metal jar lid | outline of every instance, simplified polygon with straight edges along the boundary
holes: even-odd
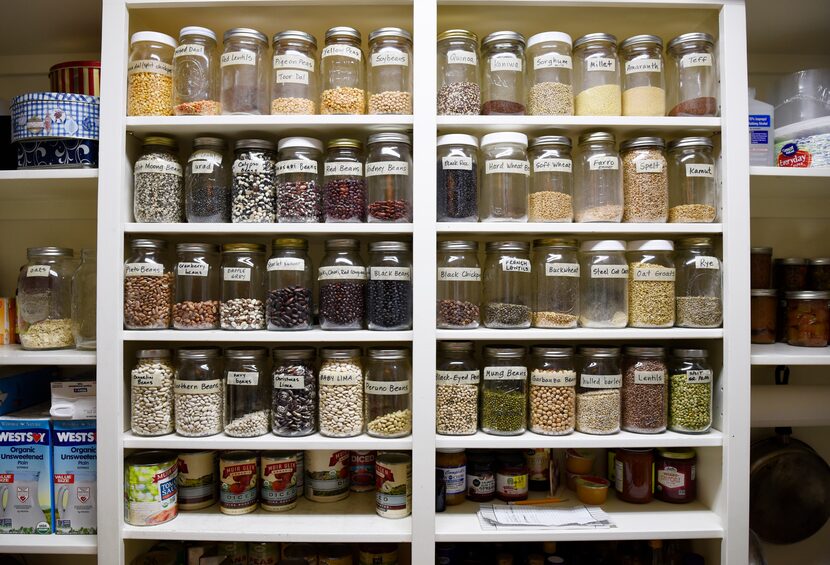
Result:
[[[267,349],[264,347],[235,347],[233,348],[226,348],[224,352],[224,356],[229,359],[248,360],[262,360],[266,358],[267,354]]]
[[[367,143],[369,145],[386,142],[403,143],[409,145],[411,145],[410,137],[405,134],[393,132],[381,132],[369,136]]]
[[[226,44],[229,39],[236,38],[241,38],[252,39],[260,41],[267,45],[268,39],[266,35],[254,29],[241,27],[239,28],[233,28],[226,31],[223,36],[223,40]]]
[[[684,137],[673,140],[668,143],[668,150],[672,150],[684,148],[703,147],[711,149],[714,145],[712,139],[707,137],[693,136],[689,137]]]
[[[443,252],[450,251],[468,251],[477,252],[479,248],[479,242],[467,240],[448,240],[438,242],[438,250]]]
[[[323,143],[318,139],[307,137],[288,137],[280,140],[277,147],[279,152],[286,148],[300,148],[313,149],[319,152],[323,152]]]
[[[264,253],[266,249],[265,245],[261,244],[247,243],[230,243],[222,245],[222,253],[245,253],[249,252],[256,253]]]
[[[705,248],[711,247],[714,245],[712,237],[686,237],[676,240],[675,247],[677,249],[682,249]]]
[[[30,258],[39,256],[44,257],[73,257],[73,250],[69,248],[50,246],[45,246],[43,247],[35,247],[27,249],[27,257]]]
[[[297,30],[287,30],[277,33],[273,37],[273,43],[275,47],[278,42],[285,40],[290,40],[304,42],[316,48],[317,44],[316,38],[312,35],[306,32]]]
[[[440,33],[437,38],[437,41],[440,42],[451,39],[463,39],[470,40],[477,43],[478,41],[478,36],[474,33],[470,31],[461,29],[451,29]]]
[[[808,259],[795,257],[788,258],[778,258],[774,260],[774,264],[778,265],[795,266],[803,266],[808,264]]]
[[[814,258],[809,260],[809,264],[812,266],[826,266],[830,265],[830,258],[825,257],[823,258]]]
[[[282,237],[284,238],[275,238],[272,242],[272,248],[277,249],[308,249],[308,242],[306,239],[302,238]]]
[[[531,355],[540,357],[551,358],[567,358],[573,356],[574,352],[574,347],[559,347],[536,345],[538,346],[532,346],[531,351]]]
[[[830,299],[830,291],[811,291],[790,291],[785,293],[785,298],[789,300],[792,299],[813,300]]]
[[[494,241],[486,243],[486,252],[489,253],[503,251],[511,251],[528,252],[530,247],[529,243],[520,241]]]
[[[173,355],[170,349],[141,349],[136,352],[136,358],[139,359],[165,358],[169,358]]]
[[[606,358],[616,358],[620,356],[620,347],[598,346],[584,346],[579,348],[579,355],[587,357]]]
[[[751,297],[777,297],[778,293],[777,289],[751,289]]]
[[[359,44],[361,40],[361,35],[359,31],[354,28],[347,26],[336,26],[327,30],[325,34],[325,40],[328,45],[330,39],[343,38],[348,38],[356,40]]]
[[[176,253],[188,252],[219,253],[219,245],[210,243],[180,243],[176,245]]]
[[[714,38],[710,34],[703,32],[692,32],[690,33],[686,33],[676,37],[669,42],[667,46],[667,51],[671,51],[681,46],[686,43],[699,42],[707,43],[714,46]]]
[[[270,140],[258,139],[239,139],[234,144],[234,150],[238,152],[250,149],[258,149],[272,151],[276,150],[276,144]]]
[[[152,249],[159,250],[166,249],[167,245],[167,241],[156,239],[138,238],[140,239],[133,239],[130,243],[131,249]]]
[[[178,145],[176,140],[172,138],[167,136],[157,135],[146,136],[142,143],[143,147],[157,146],[166,147],[174,150],[178,150]]]
[[[320,355],[322,359],[352,359],[361,357],[362,353],[361,349],[357,347],[348,347],[342,348],[322,348],[320,351]]]
[[[162,466],[175,464],[177,460],[177,453],[169,451],[145,451],[132,454],[125,458],[125,465],[129,467]]]
[[[672,350],[672,356],[680,358],[708,358],[708,352],[706,349],[692,348],[678,348]]]
[[[483,348],[483,356],[499,359],[519,359],[524,357],[526,353],[526,350],[524,346],[503,345],[488,345]]]
[[[280,347],[272,349],[272,355],[274,360],[295,359],[303,359],[305,360],[314,358],[316,351],[314,347]]]
[[[379,241],[377,242],[373,242],[369,244],[369,252],[391,251],[410,252],[410,247],[409,243],[401,241]]]
[[[758,254],[771,255],[773,250],[772,247],[752,247],[750,248],[751,254]]]
[[[226,143],[223,138],[215,137],[204,136],[195,138],[193,142],[194,150],[204,148],[211,148],[216,149],[220,151],[224,151],[226,147]]]
[[[218,358],[221,351],[219,347],[185,347],[183,348],[179,348],[176,353],[179,358],[182,359],[194,360]]]
[[[368,349],[368,357],[375,359],[384,360],[407,359],[410,357],[410,350],[407,348],[395,348],[373,347]]]
[[[633,36],[626,39],[619,45],[619,49],[622,51],[635,46],[648,45],[656,45],[662,52],[663,44],[662,40],[659,36],[653,35],[643,34]]]
[[[439,147],[449,145],[464,145],[478,148],[479,144],[478,140],[475,136],[464,134],[448,134],[437,137],[436,144]]]
[[[531,141],[530,148],[540,147],[546,145],[558,145],[570,148],[572,147],[572,142],[567,136],[551,135],[537,137]]]
[[[624,355],[631,356],[648,357],[652,358],[657,357],[665,357],[665,348],[661,347],[643,346],[626,346],[623,351]]]
[[[576,239],[566,238],[545,238],[541,239],[537,239],[533,241],[533,247],[538,248],[542,247],[547,248],[551,247],[558,248],[569,248],[576,249],[577,243]]]
[[[325,245],[325,250],[354,249],[360,249],[360,244],[359,240],[351,238],[343,238],[341,239],[334,239],[326,240]]]
[[[523,49],[526,44],[526,41],[523,35],[517,32],[511,31],[498,31],[496,32],[492,32],[482,39],[481,46],[483,48],[493,43],[507,41],[517,42]]]
[[[398,27],[384,27],[373,31],[369,34],[368,41],[372,42],[378,39],[387,38],[397,38],[402,39],[410,43],[412,42],[412,34],[408,31]]]
[[[472,352],[474,349],[474,345],[472,341],[438,341],[438,348],[440,351],[453,352]]]
[[[615,143],[615,138],[613,133],[607,132],[589,132],[583,134],[579,137],[578,144],[583,145],[590,143],[601,142],[606,142]]]
[[[184,37],[188,36],[197,35],[204,36],[216,41],[217,39],[215,32],[210,29],[204,27],[196,26],[188,26],[181,28],[179,34],[179,40],[181,41]]]
[[[663,138],[657,137],[635,137],[622,142],[620,145],[620,151],[623,151],[640,148],[658,148],[663,149],[665,146],[665,142]]]
[[[606,43],[616,47],[617,40],[616,36],[606,33],[591,33],[582,36],[575,41],[573,47],[575,49],[590,43]]]
[[[358,140],[354,139],[346,138],[337,138],[329,141],[326,145],[327,149],[344,148],[348,148],[360,150],[362,149],[362,142]]]

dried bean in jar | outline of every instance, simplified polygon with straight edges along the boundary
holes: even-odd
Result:
[[[369,280],[368,285],[368,323],[370,329],[406,329],[411,326],[412,314],[412,283],[408,280]]]
[[[264,223],[275,222],[276,218],[276,166],[273,154],[273,143],[256,140],[240,140],[236,146],[237,156],[233,166],[231,218],[232,223]],[[257,142],[257,149],[253,150],[245,147],[245,143]]]
[[[217,380],[213,390],[209,392],[188,392],[201,385],[200,381],[185,381],[175,380],[175,409],[176,431],[180,435],[193,437],[213,435],[221,432],[223,428],[223,406],[224,402],[221,381]]]
[[[331,325],[335,327],[353,327],[360,329],[365,313],[365,282],[361,281],[348,282],[340,281],[334,281],[320,285],[319,300],[319,312],[321,325]]]
[[[183,222],[185,218],[184,193],[184,181],[182,168],[172,151],[175,147],[170,150],[149,150],[144,152],[135,164],[134,171],[134,214],[136,222],[147,223],[176,223]],[[147,138],[151,141],[157,138]],[[145,141],[145,147],[150,144]]]
[[[261,300],[239,298],[225,301],[221,303],[220,308],[221,329],[240,330],[248,330],[265,329],[265,325],[264,306]]]
[[[140,359],[131,373],[131,428],[134,435],[147,436],[157,436],[174,432],[173,391],[173,370],[170,364],[160,359],[149,359]]]
[[[487,328],[515,328],[529,325],[531,317],[531,310],[528,306],[520,304],[498,303],[487,303],[484,307],[484,323]]]
[[[303,364],[290,364],[286,359],[283,364],[274,367],[273,376],[272,420],[273,434],[280,436],[303,436],[313,433],[316,428],[316,413],[317,393],[315,373],[310,366]]]
[[[290,286],[285,288],[281,288],[268,291],[266,302],[266,313],[269,329],[307,329],[311,327],[312,313],[312,304],[311,289],[299,286]]]
[[[447,299],[443,299],[438,302],[438,313],[437,315],[439,327],[469,327],[479,322],[480,314],[479,306],[467,301]]]
[[[476,433],[478,418],[478,384],[449,385],[445,384],[439,384],[436,388],[436,432],[443,435],[469,435]],[[478,378],[478,372],[475,371],[476,383]],[[439,373],[439,383],[442,382]],[[450,373],[454,371],[446,371]]]
[[[165,273],[160,276],[130,276],[128,266],[124,284],[124,324],[127,329],[163,329],[170,327],[171,315],[171,305],[173,298],[173,273],[169,272]]]
[[[623,383],[621,401],[621,425],[624,430],[639,433],[659,433],[665,431],[667,424],[667,398],[668,386],[666,380],[666,364],[662,357],[651,358],[643,357],[627,358],[623,376]]]
[[[362,178],[340,178],[327,180],[323,188],[323,207],[326,222],[364,222],[366,218],[366,184]]]
[[[525,429],[526,413],[526,396],[523,390],[516,390],[508,391],[485,387],[482,391],[481,426],[490,433],[511,435],[516,433],[520,433]]]
[[[575,393],[576,373],[570,370],[536,369],[531,374],[529,400],[530,431],[545,435],[561,435],[568,434],[574,431],[575,423]]]
[[[381,200],[373,202],[368,205],[368,215],[378,221],[398,222],[411,217],[410,206],[407,200],[397,199],[395,200]]]
[[[305,222],[322,222],[322,206],[320,188],[316,181],[307,182],[279,182],[276,186],[276,192],[277,218],[280,223]]]
[[[320,433],[325,436],[332,437],[351,437],[363,433],[364,419],[363,413],[364,399],[363,373],[360,366],[352,360],[326,360],[319,370],[319,403]]]
[[[218,327],[219,321],[219,301],[207,300],[209,301],[184,301],[173,305],[173,326],[177,329],[210,329]]]
[[[437,173],[438,205],[437,214],[439,220],[470,219],[476,220],[478,215],[477,204],[478,184],[476,171],[463,169],[445,169],[440,159],[437,165]]]

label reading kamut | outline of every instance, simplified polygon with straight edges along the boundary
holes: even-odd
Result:
[[[342,279],[353,280],[367,280],[366,268],[361,266],[331,266],[327,267],[319,267],[318,272],[318,281],[331,280],[338,280]]]
[[[468,281],[473,282],[481,281],[481,268],[461,267],[444,267],[437,269],[437,277],[439,281],[459,281],[464,282]]]
[[[572,58],[569,56],[556,53],[550,53],[534,57],[534,69],[553,68],[561,68],[572,69]]]
[[[664,161],[657,159],[644,159],[635,161],[635,172],[639,174],[662,173],[664,169]]]
[[[476,370],[461,371],[445,370],[436,370],[436,383],[439,385],[477,385],[480,381],[480,372]]]
[[[162,264],[148,263],[127,263],[125,266],[125,276],[130,277],[143,276],[160,277],[164,275],[164,267]]]
[[[538,158],[533,161],[533,172],[555,172],[572,173],[572,162],[570,159],[554,158]]]
[[[320,386],[349,386],[360,385],[362,380],[361,375],[356,372],[354,373],[331,373],[321,370],[319,377],[319,382]]]
[[[141,174],[152,173],[167,174],[182,177],[183,173],[181,165],[177,162],[173,162],[160,159],[142,159],[137,161],[134,167],[134,174]]]
[[[686,383],[698,383],[703,384],[712,382],[712,371],[707,369],[705,370],[691,370],[687,371],[686,376]]]
[[[259,374],[260,373],[256,372],[229,371],[227,374],[227,385],[250,386],[258,386]]]
[[[685,164],[686,177],[693,177],[714,178],[714,164]]]
[[[172,76],[172,65],[161,61],[153,60],[137,60],[133,61],[128,64],[128,74],[143,73],[149,73],[160,74],[168,76]]]
[[[228,281],[232,281],[249,282],[251,279],[251,268],[247,267],[223,267],[223,280]]]
[[[720,262],[717,257],[709,256],[696,256],[694,259],[694,266],[699,269],[703,269],[720,270]]]
[[[601,71],[608,72],[616,72],[616,61],[614,58],[596,57],[591,57],[585,60],[586,67],[586,71],[591,72]]]
[[[177,265],[177,275],[182,276],[207,277],[209,272],[209,265],[201,262],[179,262]]]
[[[713,58],[711,54],[707,53],[691,53],[682,56],[680,62],[681,68],[699,67],[702,66],[711,67],[713,63]]]
[[[514,257],[502,257],[499,261],[503,272],[518,272],[531,273],[531,260]]]
[[[509,159],[497,159],[495,160],[487,160],[485,163],[485,174],[521,174],[529,176],[530,172],[530,167],[529,162],[525,160]]]
[[[210,394],[221,393],[222,389],[222,381],[218,379],[214,380],[191,381],[187,380],[180,380],[176,379],[174,382],[174,394]]]
[[[615,156],[592,156],[588,158],[589,170],[619,170],[619,159]]]
[[[275,82],[278,84],[298,84],[309,85],[309,74],[307,71],[296,69],[279,69],[275,71]]]
[[[484,367],[482,372],[484,380],[523,380],[527,378],[528,374],[527,368],[522,366],[497,366],[495,367]]]
[[[217,164],[213,161],[209,160],[195,160],[191,162],[191,168],[192,174],[212,174],[214,167]]]
[[[638,281],[675,281],[675,269],[666,267],[653,266],[647,268],[639,267],[634,269],[633,274],[633,280]]]
[[[662,69],[662,61],[658,59],[637,59],[632,61],[627,61],[625,64],[625,71],[626,75],[645,72],[652,73],[659,73]]]
[[[205,56],[205,49],[203,45],[195,44],[181,44],[175,48],[174,54],[174,58],[178,58],[184,56]]]
[[[276,175],[303,173],[306,174],[317,174],[318,169],[316,161],[302,159],[280,160],[276,165]]]
[[[366,177],[385,175],[409,175],[409,166],[407,162],[403,161],[381,161],[383,162],[367,163],[366,166]]]
[[[384,50],[386,51],[371,54],[371,67],[384,66],[409,66],[409,57],[408,53],[398,50]]]
[[[252,173],[266,173],[268,166],[268,162],[260,159],[252,159],[248,160],[239,160],[235,161],[232,167],[233,173],[237,175],[239,174]]]
[[[255,52],[249,51],[236,51],[222,54],[220,60],[220,66],[223,67],[234,65],[246,65],[251,66],[256,65],[256,61],[257,57]]]
[[[546,264],[546,276],[551,277],[572,277],[579,278],[580,274],[580,265],[577,263],[555,263],[553,264]]]
[[[451,50],[447,52],[447,64],[454,64],[477,65],[477,55],[474,51],[458,50]]]
[[[48,265],[33,265],[27,267],[26,276],[29,277],[49,277],[52,268]]]
[[[582,374],[580,377],[580,386],[587,388],[620,388],[622,385],[622,374],[610,375],[592,375]]]
[[[456,156],[458,157],[449,156],[445,157],[442,157],[442,168],[445,170],[473,170],[473,159],[470,157]]]
[[[157,371],[149,374],[133,371],[132,374],[132,386],[142,388],[157,387],[161,387],[167,379],[163,373]]]
[[[634,383],[644,385],[661,385],[665,384],[665,372],[660,370],[651,371],[639,370],[634,370]]]
[[[300,390],[305,388],[305,379],[303,375],[280,374],[273,374],[273,387],[276,389],[281,389]]]
[[[531,385],[538,386],[563,387],[576,386],[576,372],[563,370],[561,371],[533,371],[531,374]]]
[[[297,69],[314,72],[315,66],[315,62],[313,58],[297,53],[299,54],[290,54],[274,55],[272,61],[273,65],[273,69]]]
[[[590,278],[628,278],[628,265],[592,265],[590,269]]]
[[[363,176],[363,163],[347,162],[330,162],[325,164],[324,171],[324,176]]]
[[[408,267],[371,267],[369,270],[369,280],[402,281],[407,281],[411,280],[411,269]]]
[[[305,263],[304,259],[295,257],[282,257],[278,258],[270,258],[267,263],[267,271],[303,271],[305,268]]]
[[[349,45],[336,44],[324,47],[321,54],[322,58],[337,56],[346,57],[360,61],[362,57],[362,53],[360,49]]]
[[[495,56],[490,59],[490,71],[493,72],[505,71],[510,72],[522,72],[523,68],[522,60],[515,56],[511,55],[505,55],[501,56]]]
[[[410,390],[410,381],[376,381],[366,380],[364,389],[367,394],[380,395],[398,395],[409,394]]]

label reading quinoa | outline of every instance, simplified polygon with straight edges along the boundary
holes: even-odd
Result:
[[[276,389],[280,389],[301,390],[305,388],[304,376],[287,374],[274,374],[273,379],[273,387]]]
[[[352,386],[361,384],[361,376],[358,372],[338,373],[321,371],[319,375],[319,382],[320,386]]]
[[[267,263],[267,271],[303,271],[305,268],[305,264],[304,259],[293,257],[284,257],[280,258],[270,258]]]
[[[599,71],[610,72],[616,72],[616,61],[614,58],[596,57],[592,57],[585,60],[586,66],[586,71],[591,72]]]
[[[369,272],[369,279],[372,280],[400,281],[407,281],[411,280],[411,269],[408,267],[370,267]]]
[[[664,169],[664,161],[657,159],[646,159],[635,161],[635,172],[639,174],[642,173],[648,174],[649,173],[662,173]]]
[[[207,277],[209,272],[209,265],[201,262],[179,262],[177,265],[177,275],[184,276]]]
[[[234,52],[230,52],[222,54],[220,60],[220,66],[222,67],[234,65],[247,65],[251,66],[256,65],[256,61],[257,57],[255,52],[249,51],[238,51]]]
[[[635,268],[633,274],[633,280],[638,281],[675,281],[675,268],[660,267],[656,267],[642,268]]]
[[[192,174],[212,174],[214,167],[216,163],[210,160],[195,160],[191,162],[191,168]]]
[[[362,163],[348,162],[331,162],[325,163],[324,172],[324,176],[336,176],[340,175],[345,176],[363,176],[363,167]]]
[[[278,69],[275,73],[275,82],[278,84],[300,84],[309,85],[309,75],[307,71],[294,69]]]
[[[442,168],[445,170],[472,170],[473,166],[473,161],[471,157],[442,157]]]
[[[709,256],[696,256],[694,259],[694,264],[696,268],[700,269],[704,269],[719,270],[720,266],[720,263],[717,257]]]
[[[163,386],[166,379],[163,373],[156,371],[150,374],[143,374],[133,371],[132,376],[132,386],[141,388],[158,387]]]
[[[685,164],[686,177],[695,177],[714,178],[714,164]]]
[[[660,370],[656,371],[642,371],[634,370],[634,383],[644,385],[661,385],[665,384],[665,372]]]
[[[174,384],[174,394],[211,394],[220,393],[222,389],[222,383],[220,379],[212,380],[192,381],[175,379]]]
[[[628,278],[628,265],[592,265],[590,271],[590,278]]]
[[[182,166],[178,163],[159,159],[144,159],[137,161],[134,167],[134,174],[140,174],[153,173],[174,175],[179,177],[183,176]]]
[[[273,69],[297,69],[314,72],[315,67],[315,63],[314,59],[302,54],[282,54],[282,55],[273,55]]]
[[[645,72],[652,73],[658,73],[662,71],[662,62],[658,59],[637,59],[632,61],[627,61],[625,64],[625,71],[626,75]]]
[[[619,159],[615,156],[592,156],[588,158],[589,170],[619,170]]]
[[[185,56],[204,56],[205,52],[204,46],[197,44],[182,44],[175,48],[174,53],[174,58]]]
[[[236,160],[233,165],[232,169],[234,174],[257,173],[265,173],[267,170],[268,162],[261,159],[252,159],[248,160]]]
[[[381,161],[383,162],[367,163],[366,166],[366,177],[385,175],[403,175],[405,176],[409,174],[409,167],[407,162],[403,161]]]
[[[33,265],[27,267],[26,276],[29,277],[49,277],[52,268],[48,265]]]
[[[521,174],[529,176],[530,172],[530,167],[528,161],[512,159],[499,159],[495,160],[487,160],[485,163],[485,174]]]
[[[379,53],[372,54],[371,59],[371,67],[382,66],[409,66],[409,55],[405,52],[397,50],[387,50]]]
[[[451,50],[447,52],[447,64],[454,64],[477,65],[477,55],[474,51],[458,50]]]
[[[445,267],[437,269],[438,281],[467,281],[476,282],[481,280],[481,268],[457,267]]]
[[[590,375],[582,374],[580,377],[580,386],[587,388],[593,388],[597,389],[608,388],[620,388],[622,385],[622,374],[612,375]]]
[[[410,390],[410,381],[374,381],[366,380],[364,389],[367,394],[382,395],[398,395],[409,394]]]
[[[704,384],[712,382],[712,370],[690,370],[686,372],[686,383],[695,383]]]
[[[682,56],[680,62],[681,68],[699,67],[702,66],[711,67],[713,63],[713,58],[711,54],[707,53],[690,53]]]
[[[160,277],[164,275],[164,267],[162,264],[144,263],[127,263],[125,266],[125,276],[128,277],[143,276]]]
[[[503,55],[501,56],[495,56],[490,59],[490,71],[493,72],[505,71],[512,72],[522,72],[523,68],[522,60],[513,55]]]
[[[483,380],[523,380],[527,378],[527,368],[522,366],[499,366],[495,367],[483,367]]]
[[[247,267],[223,267],[223,281],[240,281],[249,282],[251,279],[251,268]]]
[[[361,49],[348,45],[335,44],[324,47],[321,54],[322,58],[334,56],[342,56],[360,61],[362,57]]]
[[[552,158],[538,158],[533,161],[533,168],[534,172],[557,172],[572,173],[572,162],[570,159]]]
[[[577,263],[556,263],[554,264],[546,264],[546,276],[551,277],[574,277],[579,278],[580,274],[580,265]]]
[[[301,159],[294,159],[290,160],[279,161],[276,165],[276,175],[301,173],[310,174],[317,174],[318,169],[316,161]]]
[[[436,370],[436,381],[437,385],[477,385],[480,381],[480,372],[476,370],[466,371],[440,370]]]
[[[531,264],[530,260],[513,257],[503,257],[499,260],[503,272],[518,272],[531,273]]]
[[[229,371],[227,375],[227,385],[252,386],[258,386],[259,372],[245,372]]]
[[[365,267],[359,266],[331,266],[327,267],[319,267],[318,272],[318,281],[329,280],[338,280],[342,279],[353,280],[367,280],[366,271]]]
[[[576,372],[563,370],[561,371],[533,371],[531,374],[531,385],[538,386],[563,387],[576,386]]]
[[[572,69],[572,58],[569,56],[556,53],[548,53],[550,54],[541,55],[534,57],[534,69],[553,68],[561,68]]]
[[[133,61],[128,64],[128,74],[143,73],[149,73],[160,74],[168,76],[172,76],[172,65],[160,61],[147,59],[149,60],[139,60]]]

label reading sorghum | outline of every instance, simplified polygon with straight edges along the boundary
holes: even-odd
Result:
[[[157,173],[174,175],[179,177],[183,176],[182,166],[178,163],[160,159],[142,159],[137,161],[134,167],[134,174]]]
[[[319,382],[320,386],[352,386],[361,384],[361,376],[358,372],[352,373],[332,373],[321,371],[319,375]]]
[[[192,174],[212,174],[214,167],[217,163],[211,160],[194,160],[190,161]]]
[[[582,374],[580,377],[580,386],[587,388],[620,388],[622,385],[622,374],[610,375],[592,375]]]
[[[47,277],[50,275],[51,267],[48,265],[33,265],[27,267],[26,277]]]
[[[634,370],[634,384],[652,385],[661,385],[665,384],[665,372],[660,370],[653,371],[639,370]]]
[[[666,267],[654,266],[646,268],[635,268],[633,274],[633,280],[638,281],[675,281],[675,269]]]
[[[411,280],[411,269],[408,267],[370,267],[369,272],[369,279],[372,280],[403,281],[407,281]]]
[[[227,374],[227,385],[252,386],[258,386],[259,372],[254,372],[229,371]]]
[[[222,54],[220,58],[220,66],[222,67],[234,65],[247,65],[251,66],[256,65],[256,53],[251,51],[236,51]]]
[[[664,161],[659,159],[644,159],[635,161],[635,172],[639,174],[642,173],[662,173],[664,168]]]
[[[527,273],[531,272],[531,264],[530,260],[513,257],[503,257],[499,260],[503,272],[523,272]]]
[[[180,276],[186,276],[207,277],[209,272],[209,265],[201,262],[179,262],[177,265],[177,274]]]
[[[436,383],[439,385],[477,385],[480,381],[480,372],[477,370],[462,371],[444,370],[436,370]]]
[[[523,69],[522,60],[515,56],[507,54],[500,56],[495,56],[490,59],[490,71],[493,72],[505,71],[512,72],[522,72]]]
[[[407,162],[403,161],[381,161],[383,162],[367,163],[366,166],[366,177],[384,175],[409,175],[409,167]]]
[[[476,282],[481,280],[481,268],[457,267],[444,267],[437,269],[438,281],[465,281]]]
[[[180,380],[176,379],[174,382],[174,390],[175,394],[213,394],[221,392],[222,387],[220,379],[198,381]]]
[[[358,280],[366,280],[366,268],[361,266],[331,266],[327,267],[319,267],[318,272],[318,280],[337,280],[341,279]]]
[[[293,257],[282,257],[278,258],[270,258],[267,263],[267,271],[303,271],[305,268],[305,264],[304,259]]]
[[[527,368],[522,366],[498,366],[494,367],[483,367],[483,380],[522,380],[527,378]]]
[[[275,71],[275,82],[278,84],[302,84],[306,85],[309,84],[309,75],[307,71],[295,69],[279,69]]]
[[[558,263],[550,264],[546,264],[546,276],[551,277],[574,277],[578,278],[580,275],[580,265],[577,263]]]
[[[576,385],[576,373],[573,371],[560,370],[562,371],[533,371],[531,374],[531,385],[538,386],[567,387]]]
[[[477,55],[474,51],[458,50],[451,50],[447,52],[447,64],[456,64],[477,65]]]
[[[592,156],[588,158],[589,170],[619,170],[619,159],[615,156]]]
[[[247,282],[251,280],[251,268],[247,267],[223,267],[223,280],[228,281],[243,281]]]
[[[301,390],[305,388],[305,377],[302,375],[280,374],[273,374],[273,387],[276,389],[282,389]]]
[[[405,52],[397,50],[387,50],[381,52],[372,54],[371,59],[371,66],[409,66],[409,55]]]
[[[301,159],[292,159],[277,162],[276,167],[276,174],[278,175],[299,173],[316,174],[318,170],[316,161]]]
[[[307,71],[314,71],[315,65],[314,59],[302,54],[282,54],[282,55],[273,55],[273,69],[299,69]]]
[[[590,271],[590,278],[628,278],[628,265],[592,265]]]
[[[164,373],[157,371],[150,373],[146,373],[134,371],[132,373],[132,387],[161,387],[167,379]]]
[[[714,164],[685,164],[686,177],[695,177],[714,178]]]
[[[181,44],[175,48],[174,53],[174,58],[185,56],[204,56],[205,50],[203,45],[195,44]]]
[[[363,176],[363,163],[347,162],[330,162],[325,164],[324,171],[324,176],[335,176],[339,175],[358,176]]]
[[[360,61],[362,57],[362,53],[360,49],[349,45],[336,44],[324,47],[321,54],[322,58],[334,56],[342,56]]]
[[[713,63],[713,58],[711,54],[707,53],[691,53],[682,56],[680,62],[681,68],[686,68],[704,66],[711,67]]]
[[[712,371],[707,369],[708,370],[691,370],[687,371],[686,375],[686,379],[687,383],[698,383],[703,384],[712,382]]]
[[[143,73],[149,73],[160,74],[168,76],[172,76],[172,65],[161,61],[153,60],[136,60],[130,62],[128,65],[128,74]]]
[[[528,161],[512,159],[499,159],[495,160],[487,160],[485,164],[485,174],[522,174],[526,176],[530,174],[530,167]]]
[[[162,264],[148,263],[127,263],[125,266],[125,277],[147,276],[160,277],[164,275],[164,267]]]
[[[367,394],[384,395],[398,395],[409,394],[410,390],[410,381],[374,381],[366,380],[364,389]]]
[[[706,269],[719,270],[720,266],[720,263],[717,257],[709,256],[696,256],[694,259],[694,264],[696,268],[701,269]]]
[[[549,53],[547,54],[541,55],[534,57],[534,69],[553,68],[561,68],[572,69],[572,58],[569,56],[556,53]]]
[[[472,170],[473,166],[473,161],[471,157],[453,157],[449,156],[447,157],[442,157],[442,168],[445,170]]]
[[[591,72],[599,71],[612,72],[616,71],[616,61],[614,58],[596,57],[592,57],[585,60],[586,66],[586,71]]]
[[[659,73],[662,69],[662,62],[658,59],[637,59],[632,61],[627,61],[625,64],[625,71],[626,75],[645,72],[654,73]]]
[[[552,158],[539,158],[534,160],[533,167],[534,172],[557,172],[572,173],[572,162],[570,159]]]
[[[260,159],[251,159],[247,160],[236,160],[232,167],[233,174],[237,175],[247,173],[265,173],[267,170],[267,161]]]

